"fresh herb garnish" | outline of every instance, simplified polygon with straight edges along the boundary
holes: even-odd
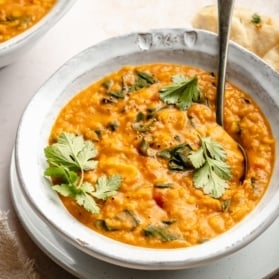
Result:
[[[108,89],[112,86],[113,82],[112,80],[106,80],[102,83],[102,87],[103,86],[107,89]]]
[[[94,223],[96,227],[96,228],[109,232],[115,231],[119,229],[116,229],[118,228],[112,227],[108,224],[107,220],[101,219],[97,219],[97,221],[96,219]]]
[[[198,86],[198,80],[197,76],[194,77],[190,79],[182,75],[174,75],[172,78],[172,84],[166,86],[161,88],[159,92],[160,96],[160,99],[166,103],[167,104],[172,104],[178,106],[179,109],[184,110],[188,108],[192,105],[193,102],[198,102],[200,98],[200,89]]]
[[[256,13],[252,15],[251,23],[257,24],[261,23],[261,17]]]
[[[150,129],[154,122],[155,121],[145,121],[147,122],[141,121],[137,121],[139,122],[135,122],[131,124],[132,129],[137,132],[146,132]]]
[[[101,101],[103,101],[103,103],[115,103],[120,99],[124,99],[127,91],[122,88],[119,90],[118,91],[112,90],[113,81],[111,80],[105,80],[102,84],[102,85],[106,90],[107,95],[111,96],[109,98],[105,98]],[[105,99],[105,102],[104,101]]]
[[[181,139],[179,135],[175,135],[174,138],[176,141],[180,142],[181,140]]]
[[[102,131],[99,129],[98,129],[94,130],[94,131],[98,138],[101,138],[102,134]]]
[[[135,73],[130,73],[126,75],[122,76],[122,90],[124,93],[133,92],[139,90],[143,88],[146,88],[150,86],[156,82],[155,78],[153,78],[153,76],[148,73],[136,70]]]
[[[112,97],[116,99],[124,99],[125,97],[125,93],[122,91],[116,91],[118,92],[111,91],[107,91],[107,94]]]
[[[124,214],[124,216],[126,215],[125,219],[126,217],[126,219],[130,219],[133,224],[133,228],[134,228],[138,225],[140,224],[140,220],[134,212],[128,209],[125,209],[123,212],[122,217]],[[121,217],[121,216],[119,213],[117,217],[118,217],[119,220]]]
[[[107,198],[116,194],[122,180],[120,175],[113,175],[109,177],[102,176],[97,179],[96,185],[92,185],[91,183],[84,181],[84,172],[95,169],[98,162],[92,159],[97,156],[97,151],[91,141],[84,140],[82,136],[77,136],[70,133],[63,132],[59,137],[57,142],[45,148],[44,150],[49,166],[44,172],[45,176],[52,177],[54,181],[53,189],[63,196],[74,198],[79,205],[83,207],[88,211],[95,214],[99,213],[99,208],[95,200],[96,199],[106,200]]]
[[[107,97],[102,98],[101,100],[101,104],[113,104],[117,103],[117,100],[111,96],[107,98]]]
[[[152,237],[161,239],[164,243],[165,242],[176,240],[178,239],[178,237],[169,231],[168,227],[165,225],[149,225],[143,229],[144,235],[148,237]]]
[[[168,225],[170,225],[175,223],[178,221],[175,219],[170,219],[166,220],[162,220],[162,223]]]
[[[221,207],[223,212],[228,212],[230,207],[231,201],[232,200],[228,199],[226,200],[222,200],[221,203]]]
[[[111,121],[113,122],[109,122],[106,127],[111,131],[113,132],[116,131],[119,126],[119,122],[115,121]]]
[[[157,113],[166,108],[166,106],[160,106],[162,107],[147,108],[145,113],[141,112],[138,113],[136,117],[136,121],[147,121],[151,119],[156,118],[157,114]]]
[[[145,156],[149,156],[151,155],[150,152],[150,146],[146,139],[144,138],[142,138],[139,144],[138,149],[138,150],[140,154]]]
[[[167,107],[165,106],[160,106],[162,107],[152,108],[147,108],[145,113],[144,113],[140,111],[136,116],[135,123],[134,121],[131,125],[132,129],[136,131],[137,132],[145,132],[149,130],[156,120],[157,118],[157,113]]]
[[[32,20],[31,16],[23,15],[25,16],[19,16],[7,15],[6,18],[4,16],[5,20],[1,20],[1,23],[5,23],[5,21],[8,22],[13,22],[17,21],[21,23],[28,23]]]
[[[140,80],[141,79],[143,83],[150,85],[154,84],[156,81],[151,75],[145,72],[137,71],[138,80]]]
[[[159,183],[160,182],[156,183],[155,182],[154,187],[157,188],[162,189],[171,188],[173,184],[173,183],[168,182],[164,183],[163,182]]]
[[[155,83],[156,81],[151,75],[145,72],[137,71],[136,72],[136,77],[134,85],[130,86],[129,89],[130,92],[139,90],[139,89],[148,87]]]
[[[222,196],[224,192],[228,187],[227,180],[231,179],[231,170],[229,166],[225,162],[226,158],[226,154],[224,150],[220,144],[208,137],[206,138],[201,138],[201,147],[196,151],[191,151],[188,157],[191,161],[195,169],[193,177],[194,179],[194,186],[197,188],[202,188],[205,193],[208,194],[214,198],[218,198]]]
[[[176,146],[165,149],[158,152],[157,151],[157,156],[169,160],[168,165],[169,169],[172,170],[183,171],[190,168],[194,168],[191,161],[188,157],[189,154],[192,150],[191,146],[187,143],[183,143],[183,144],[176,145]]]
[[[143,112],[139,112],[136,116],[136,122],[144,121],[145,120],[145,116]]]
[[[195,126],[195,121],[193,120],[195,120],[193,116],[188,114],[187,115],[189,122],[189,123],[194,129],[196,125]]]
[[[96,219],[94,223],[97,228],[105,231],[110,232],[121,230],[132,231],[140,224],[140,221],[134,212],[128,209],[125,209],[113,217],[112,218],[102,219]]]
[[[146,88],[155,83],[156,81],[151,75],[145,72],[137,71],[134,73],[129,73],[125,75],[122,76],[122,83],[119,90],[113,90],[112,86],[113,84],[112,80],[105,80],[102,84],[102,85],[106,90],[106,94],[110,96],[108,98],[104,98],[100,101],[104,104],[110,104],[117,103],[120,99],[125,99],[126,95],[130,92],[136,91],[142,88]]]
[[[45,153],[48,163],[52,166],[62,166],[72,171],[83,171],[90,170],[95,168],[97,163],[96,160],[91,160],[97,156],[97,151],[94,145],[91,141],[84,140],[82,136],[64,132],[60,134],[57,142],[45,148]]]

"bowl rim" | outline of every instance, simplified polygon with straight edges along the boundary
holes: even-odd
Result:
[[[28,121],[32,120],[34,124],[38,124],[37,120],[32,118],[32,110],[40,116],[40,111],[34,107],[39,103],[46,100],[46,94],[52,90],[59,91],[79,77],[85,75],[93,68],[98,68],[101,63],[113,56],[120,60],[126,52],[122,49],[124,44],[128,42],[130,52],[146,53],[147,49],[138,47],[137,40],[138,36],[144,34],[161,34],[165,35],[172,34],[195,34],[205,42],[210,41],[217,45],[217,36],[211,32],[194,29],[174,28],[169,29],[163,28],[161,29],[154,29],[142,32],[135,32],[108,39],[86,49],[69,60],[54,73],[40,88],[30,101],[23,114],[18,127],[15,145],[15,155],[16,169],[22,190],[29,204],[40,218],[67,241],[82,251],[99,259],[115,264],[130,268],[145,269],[175,269],[195,267],[220,258],[233,252],[248,244],[273,223],[279,213],[279,194],[279,190],[270,198],[274,201],[264,208],[260,206],[249,214],[249,218],[230,229],[230,235],[224,233],[208,242],[187,248],[169,249],[159,249],[136,247],[116,241],[101,235],[85,227],[68,214],[67,220],[63,220],[64,226],[68,226],[66,230],[61,227],[61,220],[53,220],[40,206],[30,191],[32,179],[26,177],[25,172],[30,166],[24,162],[28,155],[26,151],[30,138],[28,134]],[[242,57],[250,59],[253,66],[261,66],[264,72],[279,85],[278,79],[279,75],[259,58],[231,41],[230,46],[231,52],[236,52]],[[176,42],[164,44],[158,44],[157,49],[169,51],[176,47]],[[48,200],[53,208],[58,199],[50,193]],[[100,57],[100,52],[103,48],[110,52],[110,57]],[[276,103],[276,110],[279,110],[279,100],[275,100],[276,95],[274,91],[271,96]],[[71,226],[78,229],[79,237],[69,230]],[[35,157],[35,162],[31,163],[37,168],[42,162]],[[237,231],[239,227],[247,230],[240,235]],[[192,49],[195,45],[190,44],[185,48]],[[82,60],[83,69],[77,70]],[[213,48],[212,55],[217,54],[217,49]],[[60,202],[58,210],[63,210]],[[116,50],[110,47],[117,45]],[[33,140],[28,148],[32,148]],[[91,58],[97,58],[93,63]],[[57,96],[51,96],[55,101]],[[230,64],[230,53],[228,60]],[[36,131],[38,136],[40,131]],[[151,44],[151,48],[155,46]]]

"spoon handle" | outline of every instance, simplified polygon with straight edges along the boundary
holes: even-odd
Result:
[[[223,126],[223,117],[224,111],[223,113],[224,103],[224,94],[226,74],[227,59],[228,51],[228,46],[230,31],[230,26],[232,14],[234,0],[218,0],[218,17],[219,21],[218,23],[219,47],[219,51],[218,55],[219,59],[218,64],[218,74],[216,98],[216,122],[221,126]]]

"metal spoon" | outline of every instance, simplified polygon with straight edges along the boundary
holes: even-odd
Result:
[[[224,127],[224,123],[223,119],[224,113],[224,96],[226,73],[227,62],[228,50],[228,45],[231,26],[231,20],[234,0],[218,0],[218,17],[219,23],[218,21],[219,45],[219,51],[218,55],[219,59],[218,64],[218,74],[216,98],[217,98],[216,103],[216,121],[220,126]],[[238,143],[238,146],[241,151],[243,155],[244,163],[243,161],[244,167],[244,172],[241,180],[244,180],[247,172],[248,164],[248,160],[246,152],[244,148]]]

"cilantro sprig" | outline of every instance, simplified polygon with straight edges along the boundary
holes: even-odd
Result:
[[[97,156],[97,150],[91,141],[84,140],[82,136],[64,132],[60,134],[57,142],[49,146],[44,149],[45,154],[49,167],[44,171],[45,176],[53,178],[54,184],[51,188],[63,196],[69,197],[75,199],[77,203],[88,211],[94,214],[98,214],[100,210],[96,201],[96,199],[106,200],[107,198],[116,194],[122,179],[120,175],[114,175],[107,177],[104,175],[97,179],[96,186],[84,180],[84,172],[95,169],[97,165],[97,161],[92,159]]]
[[[161,100],[167,104],[170,104],[177,105],[179,109],[183,110],[187,109],[191,106],[193,102],[195,102],[199,101],[200,97],[200,89],[198,85],[198,80],[197,76],[194,77],[190,79],[186,77],[183,75],[174,75],[172,78],[172,83],[169,85],[162,87],[159,91],[159,95]]]
[[[231,170],[230,166],[226,162],[226,153],[220,144],[214,141],[211,138],[207,137],[205,138],[201,138],[201,145],[199,149],[195,151],[190,151],[189,157],[195,169],[193,177],[194,181],[194,186],[197,188],[202,188],[205,193],[208,194],[214,198],[220,198],[228,187],[227,180],[231,179]]]
[[[231,170],[229,165],[225,162],[227,157],[223,147],[217,142],[213,141],[209,136],[205,138],[200,138],[201,144],[200,148],[194,151],[187,142],[156,152],[158,157],[168,160],[168,168],[172,171],[182,171],[193,170],[193,176],[194,186],[197,188],[202,188],[203,192],[215,198],[220,198],[228,187],[227,180],[231,179]]]

